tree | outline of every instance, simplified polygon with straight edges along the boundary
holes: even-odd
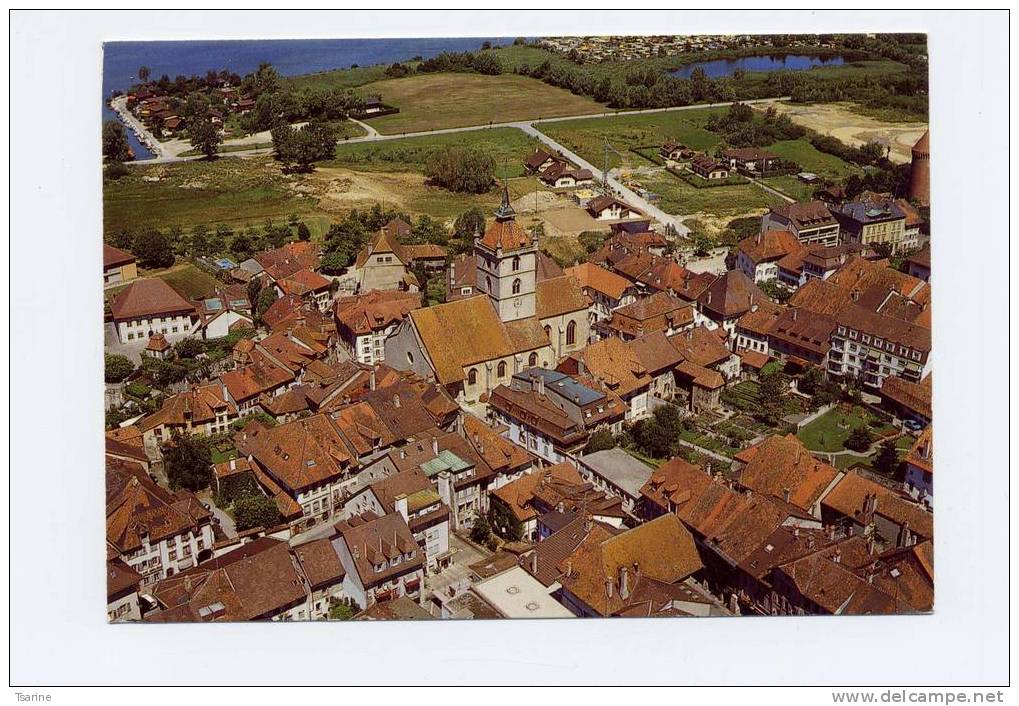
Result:
[[[138,76],[139,80],[143,83],[147,83],[149,78],[151,74],[149,67],[142,65],[138,70]]]
[[[330,607],[329,610],[328,616],[330,620],[350,620],[356,613],[355,609],[347,603],[340,603]]]
[[[606,428],[600,428],[592,434],[583,450],[583,454],[588,454],[603,450],[611,449],[615,447],[615,439],[610,429]]]
[[[300,222],[297,227],[297,236],[300,241],[309,241],[311,237],[310,231],[308,227],[304,222]]]
[[[491,528],[496,534],[504,539],[512,541],[519,541],[523,535],[523,526],[512,511],[503,503],[497,500],[491,503],[489,514],[489,523]]]
[[[763,370],[759,378],[759,390],[758,394],[759,404],[759,416],[770,424],[776,424],[782,415],[784,398],[787,388],[787,384],[785,376],[780,370],[772,369],[770,370]]]
[[[458,193],[485,193],[490,189],[494,180],[495,161],[490,154],[475,148],[448,147],[436,152],[426,167],[426,176],[430,183]]]
[[[266,287],[259,292],[255,307],[255,320],[260,322],[263,315],[268,309],[277,299],[277,295],[273,287]]]
[[[490,524],[487,518],[483,515],[478,515],[475,519],[470,532],[470,538],[478,544],[487,544],[491,536],[492,532]]]
[[[174,350],[178,358],[183,358],[192,359],[205,352],[205,344],[200,340],[192,338],[185,338],[180,341],[174,346]]]
[[[276,501],[257,491],[243,495],[233,503],[233,515],[237,530],[242,531],[256,527],[271,528],[280,522],[281,518]]]
[[[182,488],[195,491],[208,487],[212,480],[212,468],[211,455],[207,440],[201,437],[183,434],[176,432],[164,449],[164,466],[172,489],[176,490]]]
[[[211,160],[216,154],[219,146],[223,142],[223,137],[219,130],[213,123],[208,114],[196,118],[188,124],[188,130],[189,141],[192,148],[204,154],[206,158]]]
[[[578,240],[588,254],[593,253],[603,246],[606,237],[604,232],[591,230],[581,232],[578,237]]]
[[[844,445],[848,449],[859,452],[864,452],[868,450],[873,442],[873,438],[872,434],[866,425],[862,425],[851,432]]]
[[[105,354],[105,365],[104,378],[106,383],[117,383],[121,382],[131,375],[135,371],[135,366],[126,356],[113,354]]]
[[[167,237],[161,232],[152,227],[136,235],[132,244],[132,251],[142,266],[153,268],[165,268],[173,265],[175,258],[172,246]]]
[[[486,225],[484,212],[478,206],[473,206],[459,215],[454,221],[453,230],[453,239],[457,242],[453,243],[454,254],[471,251],[473,247],[473,239],[475,234],[484,234]]]
[[[333,158],[335,151],[336,137],[335,130],[327,122],[313,121],[298,130],[280,121],[275,124],[271,130],[275,156],[288,167],[301,171],[308,171],[314,162]]]
[[[123,162],[131,159],[130,149],[125,131],[122,124],[114,119],[103,122],[102,133],[102,153],[105,159],[111,162]]]
[[[897,450],[894,439],[887,439],[880,444],[880,450],[874,462],[875,469],[880,473],[893,478],[897,477],[900,464]]]

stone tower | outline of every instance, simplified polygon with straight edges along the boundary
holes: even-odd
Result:
[[[929,162],[930,157],[929,134],[928,129],[912,148],[912,157],[908,196],[913,201],[923,206],[930,206],[930,185]]]
[[[475,253],[477,265],[477,287],[489,296],[501,320],[505,322],[536,316],[536,288],[538,244],[536,235],[528,235],[515,219],[515,212],[510,204],[508,188],[504,183],[502,203],[495,213],[495,219],[486,229],[484,235],[475,234]]]

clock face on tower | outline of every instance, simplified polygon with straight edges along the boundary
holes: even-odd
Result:
[[[516,307],[520,307],[522,302],[521,303],[521,299],[519,297],[514,300],[514,306]]]

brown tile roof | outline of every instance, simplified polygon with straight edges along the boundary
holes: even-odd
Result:
[[[669,337],[669,342],[687,362],[704,367],[712,367],[723,363],[731,356],[731,352],[724,344],[717,331],[712,331],[703,326],[696,327]]]
[[[834,319],[824,314],[814,312],[807,309],[789,308],[782,312],[774,321],[769,332],[771,338],[808,350],[817,355],[822,357],[827,354],[831,347],[830,341],[831,336],[837,325]]]
[[[738,245],[739,250],[747,256],[755,265],[760,263],[778,260],[788,255],[802,252],[806,250],[793,233],[783,230],[772,230],[742,239]]]
[[[621,299],[626,290],[632,286],[628,280],[601,266],[591,262],[585,262],[566,269],[565,273],[577,280],[581,287],[589,288],[614,300]]]
[[[813,457],[799,439],[790,434],[786,436],[773,435],[737,454],[736,459],[747,464],[739,473],[739,483],[757,493],[784,500],[808,512],[840,475],[839,471]],[[786,492],[789,497],[785,500]]]
[[[435,370],[437,379],[442,385],[464,380],[464,367],[486,361],[536,349],[549,344],[537,321],[520,320],[511,327],[501,321],[487,296],[482,295],[412,311],[409,315],[415,326]]]
[[[732,148],[724,150],[723,153],[727,158],[733,158],[739,160],[753,161],[763,159],[778,159],[777,155],[769,151],[760,148],[752,147],[746,147],[742,148]]]
[[[433,488],[429,479],[419,468],[411,468],[370,484],[369,488],[386,511],[395,511],[395,502],[398,496],[409,496],[422,490],[427,490]]]
[[[900,526],[907,524],[912,532],[924,538],[933,538],[933,515],[918,505],[904,498],[882,485],[874,482],[851,470],[845,476],[822,501],[822,505],[848,518],[853,519],[862,524],[868,524],[873,518],[864,512],[866,499],[870,497],[876,498],[877,503],[875,511],[876,515],[883,517]]]
[[[154,616],[155,620],[184,621],[231,621],[265,619],[300,604],[306,599],[303,577],[292,558],[287,544],[267,538],[260,538],[226,554],[159,582],[153,589],[154,596],[166,609],[166,614]]]
[[[548,586],[560,580],[564,574],[566,561],[589,537],[594,541],[603,541],[623,531],[609,525],[591,520],[582,513],[578,513],[572,521],[537,544],[532,552],[521,557],[519,562],[527,571],[544,585]]]
[[[628,344],[616,337],[610,337],[589,345],[569,358],[575,363],[582,360],[587,371],[606,385],[612,392],[623,397],[647,387],[651,381],[650,374],[641,362],[637,354]]]
[[[363,585],[367,587],[383,583],[393,577],[423,568],[423,554],[401,514],[395,512],[380,517],[370,513],[354,516],[335,525],[340,535],[339,541],[344,542],[352,557],[355,568]],[[397,565],[389,564],[396,557],[403,559]],[[376,566],[386,564],[382,571],[376,571]]]
[[[892,614],[898,612],[895,599],[860,577],[839,561],[834,560],[841,552],[840,546],[836,545],[818,551],[775,569],[786,576],[799,593],[828,614],[862,615],[873,614]]]
[[[761,336],[768,335],[775,321],[784,309],[769,302],[767,306],[755,305],[738,319],[736,325],[737,330],[741,330]]]
[[[625,600],[619,597],[619,582],[621,569],[625,569],[633,580],[648,578],[671,584],[678,583],[703,567],[693,538],[675,515],[667,514],[656,519],[612,537],[599,540],[589,536],[570,557],[558,565],[564,574],[561,581],[564,589],[576,596],[600,615],[609,615],[623,607]],[[610,596],[606,586],[610,583],[614,586]]]
[[[278,286],[285,294],[302,295],[324,291],[330,289],[331,281],[322,275],[305,268],[277,281]]]
[[[587,433],[583,424],[575,421],[564,411],[547,397],[533,390],[516,390],[505,385],[500,385],[493,389],[489,398],[489,405],[494,409],[509,417],[516,419],[548,436],[557,444],[568,447],[586,441]]]
[[[302,269],[315,269],[318,265],[319,258],[318,247],[309,241],[293,241],[273,250],[266,251],[255,254],[254,258],[273,280],[280,280],[290,276]]]
[[[488,224],[480,242],[491,250],[498,250],[511,251],[526,247],[531,244],[532,238],[514,219],[502,220],[497,219],[492,221]]]
[[[897,600],[906,603],[913,609],[919,612],[929,612],[933,610],[934,598],[933,542],[928,540],[907,548],[893,549],[881,555],[873,570],[868,567],[866,575],[872,574],[871,582],[877,588],[892,596]]]
[[[759,371],[772,359],[769,355],[748,349],[740,352],[741,364],[744,366]]]
[[[905,459],[906,462],[929,473],[933,473],[933,426],[928,425],[918,437],[911,447]]]
[[[136,261],[135,256],[128,252],[103,243],[103,270],[124,265]]]
[[[233,400],[240,404],[263,393],[270,392],[294,380],[294,375],[292,371],[273,362],[263,355],[256,355],[250,365],[221,374],[220,379],[227,389]]]
[[[217,413],[225,413],[229,416],[237,416],[237,407],[225,399],[222,385],[215,383],[195,386],[165,399],[161,408],[157,411],[139,420],[137,425],[139,430],[144,432],[161,425],[176,426],[183,426],[190,422],[197,425],[215,421]]]
[[[473,449],[475,453],[487,467],[489,472],[511,474],[531,464],[531,458],[527,452],[519,446],[504,438],[481,420],[468,413],[463,413],[463,430],[464,436]]]
[[[784,204],[771,208],[772,212],[791,221],[797,229],[811,228],[823,225],[832,225],[838,222],[824,203],[818,200]]]
[[[750,310],[753,305],[769,301],[768,296],[741,271],[732,269],[716,279],[697,299],[702,309],[725,319],[736,317]]]
[[[345,331],[354,336],[366,335],[371,332],[383,330],[400,321],[408,312],[421,306],[422,296],[420,292],[384,291],[375,290],[362,295],[339,298],[334,305],[334,311],[341,332]]]
[[[309,583],[312,591],[341,582],[346,572],[329,538],[322,538],[294,547],[293,552],[299,563],[301,568]]]
[[[126,592],[138,589],[142,580],[142,576],[117,557],[107,562],[107,598],[111,600]]]
[[[533,506],[535,495],[540,486],[548,483],[557,481],[561,484],[577,486],[583,485],[584,481],[576,467],[569,463],[563,462],[552,466],[536,470],[494,490],[492,494],[503,502],[514,514],[519,521],[524,521],[535,518],[538,514]]]
[[[123,555],[142,548],[141,536],[147,534],[153,544],[163,539],[193,531],[197,534],[200,526],[209,524],[212,514],[204,509],[192,493],[183,490],[173,495],[153,482],[141,464],[114,457],[106,456],[106,522],[107,542]]]
[[[116,295],[111,305],[111,310],[115,320],[135,319],[174,314],[191,315],[196,313],[195,307],[163,280],[158,278],[149,278],[134,281]]]
[[[880,392],[881,396],[890,400],[928,419],[932,419],[932,376],[929,372],[918,384],[897,376],[890,376],[885,379]]]
[[[683,356],[674,348],[662,330],[635,339],[629,342],[630,347],[635,353],[643,366],[653,375],[657,375],[674,368],[683,361]]]
[[[688,303],[666,291],[659,291],[650,296],[641,298],[633,303],[614,310],[611,319],[603,325],[614,331],[634,336],[684,327],[693,323],[694,319],[693,307]]]
[[[259,466],[293,495],[302,490],[335,480],[342,476],[353,462],[346,444],[337,427],[327,415],[319,414],[260,431],[245,447],[245,453],[253,457]]]
[[[536,315],[539,320],[574,312],[586,310],[591,305],[591,300],[573,278],[564,275],[554,278],[536,281]]]

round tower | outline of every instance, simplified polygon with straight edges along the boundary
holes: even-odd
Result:
[[[908,196],[912,200],[923,206],[930,206],[930,186],[929,163],[930,154],[929,141],[929,129],[923,135],[912,148],[912,157]]]

